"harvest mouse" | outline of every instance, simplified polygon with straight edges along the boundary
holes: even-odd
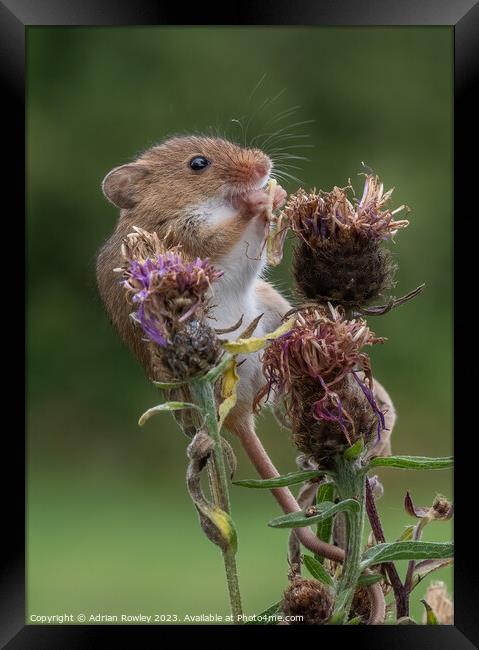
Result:
[[[136,226],[157,233],[161,239],[167,238],[169,247],[179,243],[187,255],[209,259],[224,274],[213,286],[211,325],[217,329],[227,329],[243,317],[243,327],[262,314],[254,336],[261,336],[277,328],[290,305],[272,286],[260,278],[266,263],[266,255],[263,244],[265,230],[264,213],[270,200],[265,187],[272,170],[272,161],[260,149],[246,149],[224,139],[194,136],[171,138],[149,149],[133,162],[114,169],[105,177],[102,188],[107,198],[120,209],[120,217],[114,233],[101,250],[97,265],[98,286],[108,314],[124,340],[133,351],[149,374],[149,355],[138,329],[132,327],[124,292],[113,269],[120,265],[120,248],[123,238]],[[252,402],[263,381],[258,354],[246,356],[239,369],[240,379],[237,405],[227,422],[228,429],[236,429],[235,422],[239,419],[252,420]],[[287,192],[277,185],[273,199],[273,210],[283,206]]]
[[[218,329],[232,327],[242,316],[244,326],[263,314],[253,335],[261,336],[274,330],[281,324],[282,316],[292,308],[284,297],[269,283],[260,278],[267,260],[262,245],[265,229],[264,212],[270,200],[265,187],[272,171],[272,160],[259,149],[244,148],[225,139],[194,135],[171,138],[149,149],[132,162],[113,169],[105,178],[102,186],[105,196],[120,209],[120,216],[114,231],[99,253],[97,264],[97,276],[99,291],[112,322],[149,374],[150,362],[148,352],[138,328],[132,327],[129,315],[131,308],[126,302],[124,292],[113,269],[121,264],[121,243],[134,226],[157,232],[161,240],[168,236],[168,246],[180,244],[187,255],[205,257],[225,273],[213,286],[214,293],[211,326]],[[248,455],[263,479],[278,475],[256,435],[252,410],[254,397],[264,382],[258,353],[247,356],[239,368],[238,401],[224,424],[239,437]],[[283,509],[287,512],[300,509],[288,488],[272,490]],[[273,199],[273,210],[281,208],[287,198],[284,189],[277,185]],[[381,401],[391,402],[386,392],[376,382],[376,396]],[[391,403],[388,423],[391,430],[395,415]]]

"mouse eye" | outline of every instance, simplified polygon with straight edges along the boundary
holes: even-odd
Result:
[[[190,160],[189,165],[191,169],[195,171],[199,171],[204,169],[211,164],[209,160],[203,156],[196,156]]]

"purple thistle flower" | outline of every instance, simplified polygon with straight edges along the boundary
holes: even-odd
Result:
[[[385,425],[383,414],[379,409],[369,387],[356,376],[355,372],[362,369],[369,384],[371,380],[371,371],[369,357],[361,351],[364,346],[384,342],[370,331],[365,321],[361,319],[346,320],[342,308],[335,309],[329,304],[328,308],[304,309],[297,313],[295,326],[284,335],[270,342],[262,357],[264,375],[267,382],[255,398],[257,408],[264,397],[271,394],[283,399],[287,414],[295,429],[295,436],[300,430],[301,443],[305,449],[308,444],[307,438],[317,424],[337,425],[337,429],[351,445],[360,431],[368,437],[378,419],[378,436]],[[325,434],[326,438],[331,441],[337,433]]]
[[[200,306],[207,310],[207,294],[212,282],[221,277],[222,272],[214,268],[207,259],[197,258],[193,260],[187,260],[178,249],[164,250],[155,235],[138,229],[136,233],[132,233],[126,241],[122,250],[125,262],[122,268],[123,274],[122,283],[130,302],[139,306],[132,314],[134,320],[140,324],[148,340],[164,348],[169,343],[172,327],[193,317]]]

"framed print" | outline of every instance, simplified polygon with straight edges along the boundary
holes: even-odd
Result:
[[[472,260],[474,168],[464,153],[474,151],[473,91],[477,74],[478,5],[473,2],[374,2],[288,3],[193,8],[186,19],[174,8],[154,4],[29,2],[5,0],[0,4],[4,84],[9,96],[4,136],[9,137],[5,215],[25,214],[26,398],[25,438],[18,431],[18,417],[6,439],[4,502],[8,531],[2,578],[1,641],[7,649],[101,647],[116,637],[156,640],[193,627],[228,635],[233,626],[248,636],[293,635],[320,625],[332,643],[339,625],[374,647],[473,648],[477,642],[474,569],[473,488],[466,486],[465,460],[473,455],[473,401],[461,387],[453,393],[453,333],[465,325],[454,364],[460,382],[474,369],[472,317],[453,323],[453,304],[464,310],[474,302],[466,283],[475,273],[459,269]],[[5,274],[10,298],[20,266],[7,223],[4,248],[14,256]]]

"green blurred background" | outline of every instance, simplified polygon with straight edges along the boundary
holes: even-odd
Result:
[[[106,173],[167,134],[216,127],[235,137],[241,134],[233,119],[251,120],[248,138],[288,124],[309,119],[315,122],[292,128],[314,147],[291,152],[309,157],[298,173],[305,187],[329,188],[351,180],[360,189],[361,160],[374,169],[388,187],[395,186],[394,206],[406,203],[412,208],[410,229],[400,233],[392,247],[400,268],[397,296],[426,281],[427,289],[419,299],[385,316],[371,320],[373,329],[390,341],[372,352],[374,372],[392,394],[399,414],[393,445],[395,453],[445,456],[452,452],[451,399],[451,168],[452,28],[162,28],[28,28],[28,530],[28,615],[61,613],[144,614],[228,613],[221,555],[202,535],[184,485],[186,439],[168,415],[152,419],[140,430],[137,417],[159,398],[109,324],[96,292],[94,267],[96,251],[112,230],[118,214],[100,193],[100,182]],[[277,601],[287,582],[286,531],[269,529],[265,523],[280,512],[269,493],[232,488],[232,506],[239,533],[238,561],[245,612],[252,614]],[[383,470],[385,497],[378,503],[390,541],[410,522],[401,504],[407,488],[420,505],[429,505],[437,491],[452,497],[452,473]],[[295,452],[285,431],[280,432],[269,414],[259,420],[259,433],[281,472],[295,469]],[[279,287],[290,291],[289,254],[271,275]],[[426,529],[426,540],[446,540],[453,534],[450,525],[438,523]],[[234,439],[239,462],[238,478],[255,475]],[[412,614],[421,616],[425,582],[414,593]],[[274,121],[280,112],[298,104],[300,108],[286,120]],[[450,569],[435,574],[452,586]],[[284,184],[292,192],[299,183]]]

